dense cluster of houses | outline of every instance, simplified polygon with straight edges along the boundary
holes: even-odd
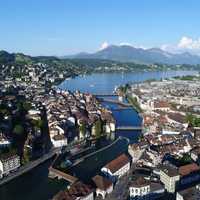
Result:
[[[16,162],[12,160],[15,157],[19,158],[19,164],[15,164],[17,169],[21,164],[24,157],[25,152],[29,152],[26,158],[27,161],[33,158],[43,155],[45,151],[48,134],[48,131],[42,131],[42,128],[44,123],[42,111],[45,109],[39,102],[32,101],[28,101],[24,96],[20,94],[20,90],[16,89],[14,92],[5,92],[0,94],[0,152],[0,159],[3,164],[5,160],[9,160],[10,166]],[[1,174],[1,178],[6,175],[13,170],[11,166],[10,170],[5,170],[4,164],[2,165]],[[47,133],[46,135],[47,137],[44,137],[44,132]],[[15,152],[15,155],[12,153]]]
[[[187,190],[191,190],[190,186],[196,186],[192,190],[199,194],[199,190],[197,187],[200,182],[200,142],[199,138],[200,134],[200,128],[193,128],[195,129],[182,132],[178,134],[173,134],[153,133],[145,134],[143,139],[139,143],[135,144],[129,146],[129,152],[132,157],[132,160],[138,168],[146,168],[151,169],[151,173],[147,178],[145,175],[145,180],[140,180],[136,183],[141,183],[141,191],[140,195],[134,189],[139,189],[136,187],[131,190],[133,196],[146,196],[150,195],[152,197],[149,199],[153,199],[152,194],[148,193],[149,189],[147,186],[147,183],[150,179],[164,187],[162,188],[169,193],[174,194],[177,192],[177,200],[186,200],[186,191],[182,192],[183,189]]]
[[[77,91],[73,93],[68,91],[56,90],[58,91],[51,91],[51,93],[47,95],[36,98],[41,102],[43,102],[47,110],[47,115],[49,127],[50,137],[52,142],[55,147],[59,147],[66,146],[69,140],[82,140],[88,137],[93,136],[97,136],[98,132],[105,133],[110,133],[115,131],[115,121],[110,110],[103,108],[97,100],[95,96],[88,94],[81,93]],[[99,127],[97,127],[97,123],[99,123]]]
[[[195,114],[198,118],[200,113],[199,110],[199,102],[198,95],[200,92],[200,86],[199,81],[194,81],[172,80],[165,80],[163,81],[157,81],[148,83],[144,83],[132,85],[130,90],[130,94],[137,98],[140,105],[144,112],[143,117],[144,121],[144,125],[146,132],[154,132],[158,129],[164,133],[173,134],[182,131],[186,129],[188,125],[187,120],[187,113],[189,112]]]

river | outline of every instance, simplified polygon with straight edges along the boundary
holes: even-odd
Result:
[[[111,94],[116,86],[129,82],[136,83],[144,81],[150,79],[158,79],[169,78],[175,76],[190,75],[194,75],[198,73],[195,71],[168,71],[164,72],[145,72],[137,73],[111,73],[95,74],[83,76],[76,77],[76,78],[64,81],[59,87],[63,89],[72,90],[70,91],[79,90],[82,92],[89,92],[95,94]],[[48,168],[53,160],[49,160],[49,161],[45,163],[33,170],[0,187],[0,200],[45,200],[49,199],[59,190],[66,187],[66,183],[62,181],[56,182],[48,179]],[[138,115],[133,109],[129,109],[121,111],[115,111],[117,105],[110,103],[104,103],[104,107],[105,106],[113,110],[113,114],[117,122],[117,125],[137,125],[141,123],[141,119]],[[129,138],[133,142],[137,142],[137,139],[141,132],[135,131],[118,131],[117,136],[121,135]]]

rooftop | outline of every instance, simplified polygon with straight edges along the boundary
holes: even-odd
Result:
[[[74,183],[70,188],[70,189],[63,191],[61,191],[53,197],[53,200],[75,200],[79,197],[85,197],[91,193],[93,192],[93,190],[90,186],[86,185],[83,183],[79,181],[79,182]]]
[[[199,200],[200,198],[200,192],[197,188],[193,187],[186,189],[179,192],[179,193],[183,198],[185,200]]]
[[[96,187],[102,190],[106,190],[107,189],[111,186],[112,186],[112,182],[108,179],[102,176],[98,175],[96,175],[96,176],[92,178],[93,182],[95,183]]]
[[[181,176],[185,176],[191,174],[189,173],[195,172],[200,170],[200,168],[197,164],[193,163],[191,164],[185,165],[180,167],[179,169],[179,173]]]
[[[161,168],[162,171],[166,174],[171,177],[178,176],[179,174],[177,168],[170,165],[162,165]]]
[[[120,156],[113,160],[105,166],[106,168],[110,169],[111,172],[114,173],[120,169],[125,165],[130,162],[130,161],[127,155],[123,154],[121,155]]]
[[[143,187],[150,185],[150,181],[145,180],[144,178],[140,176],[140,178],[139,176],[136,180],[132,181],[131,186],[134,187],[138,188]]]

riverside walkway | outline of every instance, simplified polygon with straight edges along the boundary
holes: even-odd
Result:
[[[110,144],[103,147],[88,154],[83,156],[75,161],[74,162],[69,168],[64,171],[63,171],[53,164],[49,169],[49,177],[62,179],[66,180],[71,184],[75,182],[79,179],[86,179],[91,176],[91,177],[96,173],[97,169],[99,170],[106,164],[115,158],[115,154],[117,157],[119,153],[120,155],[121,153],[126,151],[128,147],[129,141],[127,138],[120,137]],[[108,150],[111,154],[111,150],[112,148],[113,152],[116,148],[118,152],[116,154],[112,152],[111,156],[108,157]],[[122,147],[120,151],[117,146],[119,145],[121,143]],[[106,156],[101,157],[103,156],[105,152]],[[83,167],[83,165],[87,166],[88,167]],[[55,158],[59,160],[59,157]],[[102,162],[101,158],[102,159],[104,160]],[[54,162],[55,163],[56,159]],[[79,170],[82,169],[81,171]],[[83,171],[84,168],[84,173]]]
[[[4,178],[0,180],[0,186],[7,183],[12,180],[31,170],[36,167],[53,157],[57,154],[59,153],[60,149],[56,148],[55,148],[51,150],[50,149],[49,153],[46,154],[39,158],[39,159],[32,161],[29,163],[25,165],[20,167],[17,171],[11,173],[6,177],[4,177]]]

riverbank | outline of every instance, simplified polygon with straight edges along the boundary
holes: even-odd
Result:
[[[98,173],[103,166],[123,153],[129,152],[128,151],[129,140],[127,138],[123,137],[124,138],[120,137],[114,141],[107,145],[100,148],[97,148],[94,152],[90,152],[86,155],[78,157],[69,167],[63,168],[60,167],[63,160],[68,160],[72,162],[74,156],[70,157],[64,157],[64,159],[62,155],[59,155],[63,158],[61,159],[58,158],[59,162],[56,162],[56,166],[55,163],[53,167],[57,170],[53,170],[50,167],[50,171],[56,175],[54,176],[62,177],[70,182],[72,182],[77,179],[78,181],[78,179],[87,183],[91,181],[90,179]],[[95,159],[95,164],[94,162]]]
[[[43,163],[55,156],[60,150],[58,149],[54,149],[50,150],[50,152],[44,155],[38,159],[30,162],[27,164],[23,166],[18,169],[17,170],[17,171],[11,173],[6,177],[4,177],[4,178],[0,180],[0,186],[1,186],[24,174],[28,172]]]

